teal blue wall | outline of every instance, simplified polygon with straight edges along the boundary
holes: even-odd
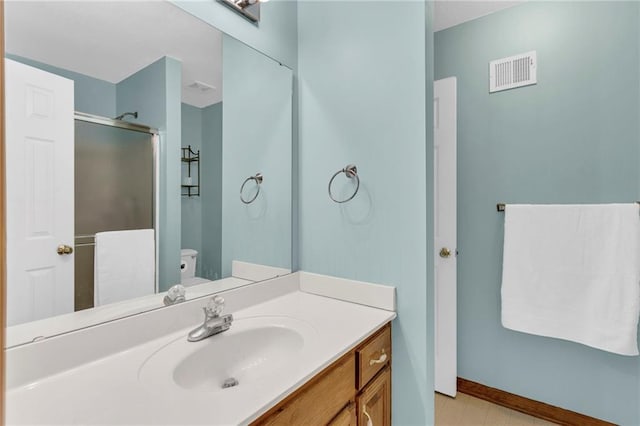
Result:
[[[183,196],[181,200],[181,248],[187,248],[197,250],[199,255],[195,272],[196,276],[201,276],[202,266],[202,261],[201,257],[202,249],[202,195],[190,197]],[[192,150],[196,152],[201,151],[201,161],[197,164],[191,162],[191,175],[194,183],[197,183],[197,168],[208,167],[203,164],[205,159],[202,156],[203,128],[203,116],[202,109],[182,103],[181,108],[182,121],[181,126],[181,132],[182,146],[186,147],[190,145]],[[188,174],[188,163],[181,163],[181,178],[183,181]]]
[[[75,111],[112,118],[116,116],[116,85],[103,80],[97,79],[89,76],[53,66],[26,58],[8,53],[6,57],[30,66],[70,79],[74,81],[74,107]]]
[[[297,64],[297,1],[285,0],[274,0],[261,4],[261,21],[257,25],[250,22],[227,7],[216,1],[170,0],[176,5],[227,34],[260,51],[293,69]]]
[[[160,187],[160,238],[159,268],[160,280],[159,285],[160,291],[167,289],[173,284],[180,282],[180,235],[181,229],[177,224],[181,223],[180,196],[180,184],[181,172],[180,167],[181,149],[181,128],[182,64],[176,59],[164,57],[166,73],[165,85],[166,101],[166,113],[165,126],[161,128],[166,143],[162,146],[163,139],[161,134],[160,160],[164,168],[161,174],[164,185]]]
[[[344,2],[305,2],[298,4],[299,51],[299,164],[300,266],[301,270],[397,286],[398,318],[393,325],[393,425],[424,425],[433,423],[432,316],[430,305],[432,285],[429,251],[428,212],[432,204],[427,182],[433,172],[427,159],[431,158],[432,144],[431,130],[426,132],[432,101],[426,101],[431,92],[430,69],[425,66],[432,53],[430,44],[431,6],[422,2],[400,1]],[[341,205],[332,202],[327,195],[327,184],[332,174],[349,163],[356,163],[361,179],[359,194],[351,201]],[[342,176],[335,184],[335,191],[341,195],[352,189]]]
[[[182,225],[181,238],[182,248],[190,248],[198,251],[198,256],[196,276],[212,279],[221,279],[222,204],[222,102],[202,109],[182,103],[182,143],[185,147],[190,144],[195,151],[200,150],[200,197],[182,197]],[[187,177],[186,163],[182,164],[182,178]],[[192,165],[192,173],[195,182],[197,173]]]
[[[225,34],[223,38],[223,133],[222,224],[222,276],[230,276],[232,260],[237,260],[286,268],[291,268],[291,214],[292,82],[292,71]],[[244,179],[259,172],[264,176],[259,195],[253,203],[247,205],[242,203],[239,197],[239,191]],[[245,188],[245,198],[252,196],[255,183],[250,181]]]
[[[120,114],[126,111],[139,111],[138,120],[128,117],[127,120],[155,127],[160,130],[159,157],[160,176],[159,189],[159,218],[157,240],[159,248],[159,263],[158,267],[160,291],[166,290],[172,285],[180,282],[181,208],[180,186],[181,128],[181,63],[173,58],[164,57],[117,84],[116,90],[117,110]]]
[[[272,0],[261,5],[261,20],[259,24],[253,24],[217,1],[196,1],[170,0],[176,5],[220,30],[233,37],[285,65],[295,71],[297,64],[297,44],[298,36],[297,1],[283,0]],[[291,239],[289,243],[290,248],[287,255],[289,266],[297,270],[298,265],[297,256],[299,242],[297,220],[298,210],[293,208],[289,215],[293,224],[293,231],[287,231]],[[291,144],[291,151],[295,154],[298,144],[297,95],[294,94],[292,103]],[[281,164],[281,167],[290,169],[294,176],[297,176],[297,156],[290,155],[291,162],[287,164]],[[290,185],[290,203],[295,204],[297,200],[297,180],[295,177]],[[213,205],[209,205],[209,210],[213,216],[221,212]],[[215,251],[213,247],[209,251],[213,257]],[[213,232],[212,227],[205,230]],[[204,204],[202,209],[208,209]]]
[[[632,202],[640,196],[640,129],[638,125],[640,114],[640,2],[530,2],[435,34],[435,78],[458,77],[458,369],[461,377],[558,406],[625,425],[640,425],[640,362],[637,357],[624,357],[566,341],[519,333],[502,328],[500,321],[500,287],[504,216],[495,212],[495,203],[581,203]],[[536,49],[538,57],[538,85],[488,94],[488,61]]]
[[[222,119],[223,103],[218,103],[202,109],[202,129],[203,145],[201,153],[203,160],[203,167],[201,171],[202,211],[203,224],[202,233],[202,252],[200,257],[202,265],[201,276],[212,280],[222,278],[221,272],[222,240]]]
[[[433,398],[429,398],[434,389],[435,325],[435,307],[434,303],[435,295],[434,287],[435,283],[434,266],[434,246],[435,242],[434,227],[435,220],[434,213],[435,179],[433,166],[434,162],[434,115],[433,104],[434,92],[433,88],[434,74],[434,34],[433,30],[434,6],[433,1],[426,1],[426,5],[425,52],[426,50],[425,69],[426,113],[425,117],[426,129],[426,163],[424,172],[426,176],[426,213],[425,217],[427,238],[426,239],[426,289],[427,293],[426,310],[427,374],[427,399],[426,403],[428,424],[434,424],[434,413]]]

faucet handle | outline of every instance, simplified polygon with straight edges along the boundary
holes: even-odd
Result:
[[[184,286],[180,284],[176,284],[169,289],[166,294],[163,300],[164,305],[169,306],[178,303],[186,301],[185,295],[186,291]]]
[[[204,309],[206,317],[210,318],[214,318],[219,317],[222,312],[223,312],[224,308],[225,301],[223,297],[219,296],[215,296],[209,300],[208,304]]]

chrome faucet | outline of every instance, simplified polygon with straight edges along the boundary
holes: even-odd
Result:
[[[188,337],[188,341],[192,342],[196,342],[217,334],[221,333],[227,330],[231,327],[233,320],[232,314],[220,315],[224,309],[224,299],[220,296],[214,296],[209,302],[206,307],[203,308],[205,314],[205,318],[202,325],[189,332]]]

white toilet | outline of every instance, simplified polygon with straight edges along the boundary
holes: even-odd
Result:
[[[207,279],[195,276],[198,252],[193,249],[181,249],[181,284],[186,287],[210,281]]]

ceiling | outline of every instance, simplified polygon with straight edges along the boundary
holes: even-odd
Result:
[[[10,53],[110,82],[117,83],[164,56],[170,56],[182,61],[182,102],[201,108],[222,101],[222,33],[171,4],[163,1],[6,1],[5,8],[6,51]],[[521,3],[526,0],[485,1],[481,0],[436,0],[434,8],[434,31],[442,30]]]
[[[182,61],[182,102],[201,108],[222,101],[222,33],[214,28],[167,2],[153,1],[119,2],[115,1],[6,1],[5,6],[6,52],[110,82],[117,83],[164,56],[169,56]],[[201,87],[189,88],[196,80],[216,89],[205,90]]]
[[[472,0],[436,0],[434,4],[434,30],[435,32],[496,12],[519,4],[527,0],[502,0],[494,1]]]

